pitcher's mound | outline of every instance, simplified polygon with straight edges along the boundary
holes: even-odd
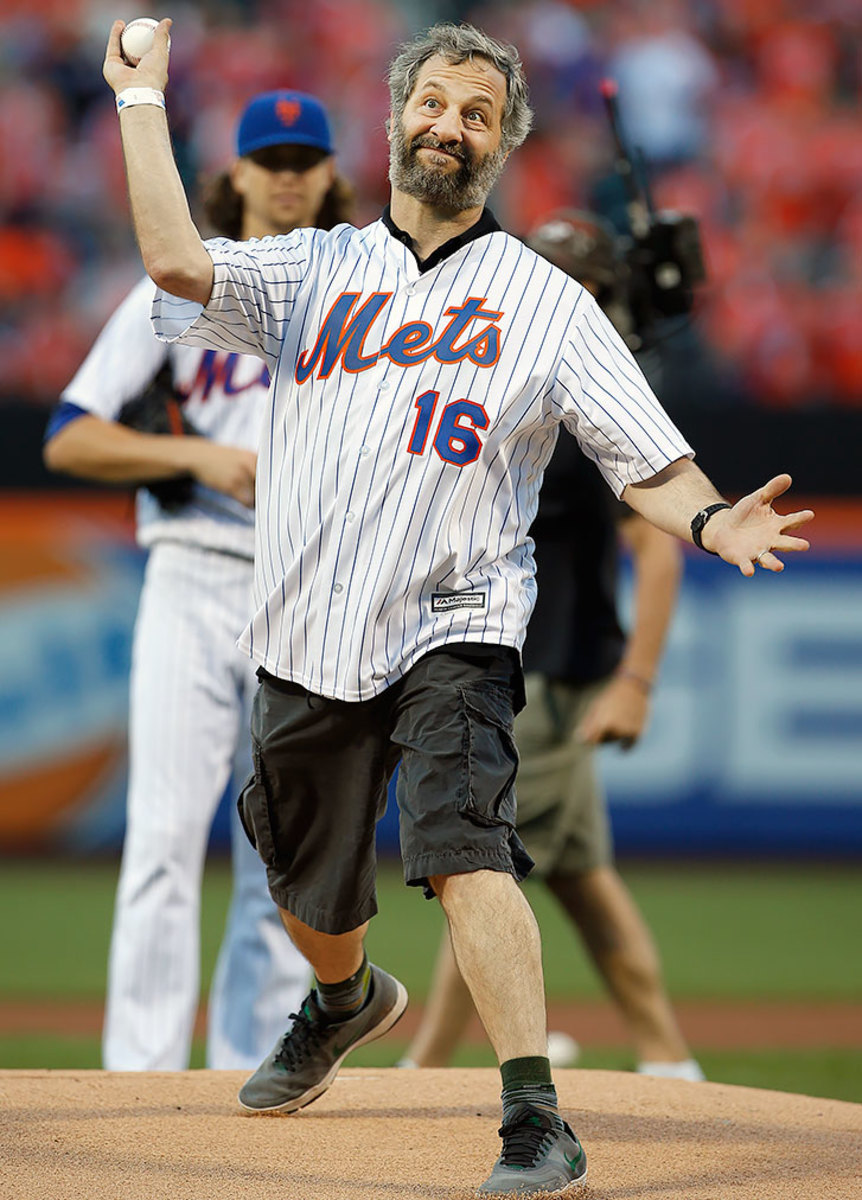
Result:
[[[0,1195],[6,1200],[439,1200],[467,1200],[488,1174],[499,1151],[499,1074],[494,1070],[344,1069],[324,1097],[299,1114],[287,1117],[244,1115],[234,1102],[243,1072],[110,1073],[95,1071],[0,1071]],[[570,1070],[555,1073],[562,1110],[585,1144],[589,1165],[588,1200],[853,1200],[862,1197],[862,1105],[717,1084],[683,1083],[617,1072]]]

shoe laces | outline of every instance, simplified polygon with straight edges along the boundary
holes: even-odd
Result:
[[[327,1032],[327,1022],[315,1019],[310,1014],[313,999],[310,994],[303,1003],[298,1012],[290,1014],[292,1024],[284,1036],[274,1059],[290,1070],[299,1065],[312,1052],[317,1049]]]
[[[558,1129],[554,1114],[532,1107],[517,1111],[508,1121],[504,1121],[498,1132],[503,1141],[501,1161],[506,1167],[527,1168],[536,1166],[542,1156],[549,1148]]]

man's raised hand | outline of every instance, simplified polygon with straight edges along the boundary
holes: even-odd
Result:
[[[743,497],[732,508],[716,513],[704,528],[703,543],[705,548],[718,554],[726,561],[738,566],[742,574],[748,577],[753,576],[757,565],[775,572],[783,571],[784,565],[777,553],[804,551],[810,547],[808,541],[791,533],[814,518],[814,512],[808,509],[786,514],[776,513],[771,503],[789,488],[792,481],[788,473],[772,477],[762,488]]]
[[[136,67],[129,66],[122,57],[120,45],[120,36],[125,26],[122,20],[114,21],[110,33],[103,68],[103,76],[116,94],[129,87],[146,87],[164,91],[168,78],[168,67],[170,42],[169,33],[173,21],[168,18],[159,22],[154,32],[153,45],[142,57]]]

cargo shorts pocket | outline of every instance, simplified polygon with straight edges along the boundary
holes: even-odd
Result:
[[[460,796],[460,811],[475,824],[488,827],[501,826],[515,829],[516,807],[514,786],[519,760],[512,729],[512,702],[507,691],[486,685],[479,687],[463,684],[459,689],[463,706],[464,734]]]
[[[274,867],[278,864],[271,816],[272,800],[271,782],[267,774],[260,747],[256,740],[252,739],[253,772],[239,796],[237,804],[240,821],[251,843],[255,848],[266,866]]]

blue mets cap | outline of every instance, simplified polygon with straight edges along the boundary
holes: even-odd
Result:
[[[282,145],[297,145],[314,147],[328,154],[334,153],[327,114],[321,103],[311,95],[295,91],[279,90],[258,95],[250,101],[241,116],[237,132],[237,154],[242,157],[267,147]]]

